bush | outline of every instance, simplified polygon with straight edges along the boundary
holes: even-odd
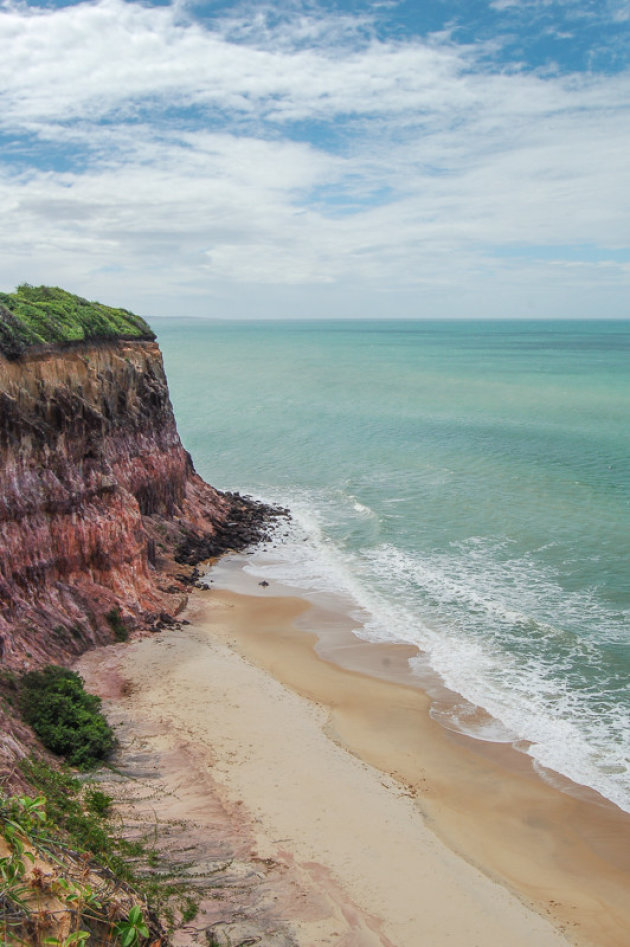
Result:
[[[125,625],[118,607],[113,607],[104,615],[114,634],[116,641],[127,641],[129,632]]]
[[[32,671],[22,676],[20,688],[20,707],[25,720],[33,729],[44,745],[53,752],[66,758],[71,765],[83,768],[89,768],[109,755],[115,744],[113,732],[100,711],[100,698],[85,692],[81,677],[74,672],[51,664],[40,671]]]

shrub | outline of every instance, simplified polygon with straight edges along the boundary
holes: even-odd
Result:
[[[58,666],[50,665],[41,670],[29,672],[22,677],[20,689],[20,707],[25,720],[33,729],[44,745],[53,752],[66,758],[71,765],[88,769],[107,756],[113,748],[115,741],[113,733],[100,710],[101,699],[85,691],[81,677],[74,672]]]
[[[112,607],[105,615],[105,617],[113,631],[116,641],[127,641],[129,632],[123,621],[120,611],[118,607]]]

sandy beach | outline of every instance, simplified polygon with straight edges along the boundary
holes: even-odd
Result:
[[[204,772],[212,781],[187,808],[200,833],[217,831],[217,806],[204,823],[203,793],[218,795],[249,857],[282,867],[273,899],[299,945],[480,945],[626,944],[630,925],[627,817],[613,807],[574,798],[550,787],[528,770],[526,757],[451,735],[429,718],[426,694],[404,683],[409,649],[399,646],[367,646],[349,636],[341,620],[337,651],[363,670],[350,670],[315,653],[316,635],[304,628],[319,619],[334,627],[334,617],[320,615],[300,598],[254,596],[215,590],[193,596],[185,628],[84,657],[80,669],[95,687],[118,674],[124,685],[109,703],[110,711],[118,707],[151,737],[154,751],[172,754],[170,798],[162,817],[188,815],[184,796]]]

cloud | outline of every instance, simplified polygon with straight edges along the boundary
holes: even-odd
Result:
[[[608,0],[608,8],[612,19],[614,23],[624,23],[630,21],[630,4],[629,0]]]
[[[630,76],[545,75],[497,64],[486,46],[454,43],[447,33],[396,41],[379,38],[375,16],[332,16],[313,7],[271,12],[258,4],[253,19],[237,11],[203,22],[185,5],[159,7],[103,0],[53,10],[4,4],[0,17],[4,53],[0,68],[0,130],[9,142],[0,165],[0,199],[4,208],[0,260],[5,289],[22,280],[52,282],[151,314],[166,314],[183,303],[190,314],[207,314],[209,298],[220,303],[221,314],[292,314],[300,291],[315,305],[379,314],[389,296],[410,315],[421,297],[438,313],[461,315],[503,311],[511,291],[563,306],[567,313],[603,298],[618,316],[626,305],[619,289],[629,274],[623,264],[601,258],[601,251],[630,245],[629,128]],[[577,268],[562,259],[525,253],[507,259],[497,246],[563,247],[575,243],[598,247],[597,260]]]
[[[268,27],[262,9],[251,19],[220,20],[214,30],[181,19],[175,7],[148,7],[119,0],[103,0],[55,10],[11,8],[0,19],[4,53],[0,67],[0,84],[3,89],[1,121],[7,126],[40,120],[135,116],[142,107],[202,107],[207,114],[228,112],[234,118],[280,122],[334,117],[340,114],[385,114],[422,108],[439,98],[457,93],[456,77],[467,64],[464,50],[421,43],[392,45],[372,39],[365,48],[356,48],[356,31],[348,17],[315,19],[305,16]]]
[[[492,0],[489,5],[493,9],[501,12],[507,9],[522,8],[525,6],[533,5],[525,0]]]
[[[557,21],[563,18],[567,21],[576,20],[588,20],[593,23],[601,24],[626,22],[630,17],[630,5],[628,0],[490,0],[489,7],[499,13],[523,15],[530,17],[535,13]]]

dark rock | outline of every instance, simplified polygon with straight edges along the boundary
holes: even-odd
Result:
[[[200,534],[189,530],[177,549],[175,557],[177,562],[193,565],[208,559],[217,557],[227,551],[241,551],[257,543],[270,541],[269,529],[278,519],[289,515],[285,509],[273,506],[241,496],[237,493],[227,493],[223,495],[231,502],[228,521],[217,524],[213,532]]]
[[[156,549],[155,540],[150,537],[147,541],[147,558],[150,565],[154,567],[156,566]]]
[[[176,573],[173,578],[180,582],[184,585],[193,585],[196,578],[195,573],[199,570],[193,570],[190,575],[185,574],[181,573]]]

